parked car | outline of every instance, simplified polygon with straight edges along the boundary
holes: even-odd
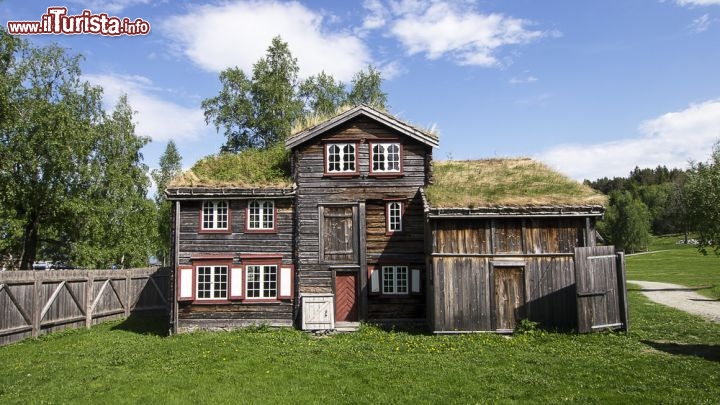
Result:
[[[48,261],[37,261],[33,263],[32,268],[34,270],[51,270],[53,267],[52,263]]]
[[[77,267],[71,264],[64,262],[56,262],[52,265],[52,269],[59,270],[69,270],[76,269]]]

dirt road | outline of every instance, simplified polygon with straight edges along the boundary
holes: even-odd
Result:
[[[698,289],[675,284],[655,282],[628,280],[628,283],[636,285],[640,288],[643,294],[651,300],[658,303],[685,311],[691,314],[700,316],[710,321],[720,323],[720,300],[716,300],[700,295],[694,291]]]

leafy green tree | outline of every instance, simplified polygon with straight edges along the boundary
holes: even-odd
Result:
[[[650,214],[645,204],[641,201],[633,197],[628,191],[623,192],[613,192],[610,197],[610,203],[605,214],[605,218],[599,225],[599,229],[602,235],[618,248],[627,252],[632,253],[646,249],[649,242],[650,234]]]
[[[313,114],[321,116],[329,116],[335,113],[337,109],[346,103],[347,97],[344,84],[323,71],[319,74],[308,78],[301,83],[299,90],[299,96],[305,107],[306,115]]]
[[[139,149],[148,141],[135,137],[131,119],[132,111],[123,98],[111,117],[106,116],[101,103],[102,89],[81,81],[80,56],[68,54],[66,50],[56,45],[34,47],[1,32],[0,37],[0,58],[4,74],[1,78],[3,115],[0,126],[0,225],[3,241],[0,247],[4,256],[19,260],[19,268],[29,269],[40,251],[43,259],[70,260],[89,266],[120,261],[138,263],[147,261],[143,246],[151,246],[144,230],[153,221],[142,216],[154,208],[153,202],[143,199],[148,183]]]
[[[222,128],[227,140],[221,151],[238,152],[252,148],[266,149],[288,137],[294,125],[303,122],[312,116],[326,116],[334,113],[342,105],[363,103],[382,109],[387,109],[387,94],[381,91],[382,79],[380,72],[371,66],[355,75],[350,91],[346,92],[344,84],[324,72],[299,82],[297,60],[293,58],[287,44],[279,37],[275,37],[267,50],[266,55],[253,65],[252,78],[236,66],[223,70],[219,76],[222,88],[218,95],[204,100],[201,105],[207,124],[213,123],[218,131]]]
[[[163,265],[167,264],[172,243],[171,236],[171,203],[166,200],[164,192],[171,180],[182,172],[182,168],[181,163],[182,159],[173,140],[168,142],[164,153],[160,158],[159,165],[159,169],[153,170],[151,174],[157,186],[157,193],[155,199],[157,205],[158,213],[157,224],[158,222],[159,247],[156,255]]]
[[[382,78],[380,72],[372,66],[368,66],[366,71],[362,70],[356,73],[352,81],[352,87],[348,95],[348,103],[352,105],[365,104],[383,110],[387,110],[387,94],[381,91]]]
[[[698,233],[699,249],[703,254],[707,254],[709,248],[717,255],[720,255],[720,141],[714,145],[710,159],[704,163],[693,163],[689,172],[685,189],[687,201],[688,216],[694,230]]]
[[[206,122],[212,122],[218,130],[223,127],[227,140],[222,151],[238,152],[248,148],[266,148],[277,142],[285,139],[290,133],[293,123],[302,116],[302,104],[296,95],[298,68],[297,61],[290,53],[287,43],[283,42],[280,37],[275,37],[267,51],[266,55],[253,65],[253,75],[250,80],[241,69],[235,67],[226,69],[220,73],[222,89],[218,96],[207,99],[202,102],[202,107],[205,113]]]

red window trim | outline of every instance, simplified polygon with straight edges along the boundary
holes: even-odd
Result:
[[[226,200],[203,200],[200,206],[199,217],[198,234],[232,234],[232,211],[230,201]],[[227,203],[228,209],[228,227],[225,229],[203,229],[203,207],[206,202],[212,202],[214,201],[223,201]]]
[[[244,233],[263,234],[270,234],[277,233],[278,218],[277,215],[277,206],[275,200],[269,199],[257,199],[253,200],[248,200],[245,210]],[[269,229],[251,229],[249,226],[249,206],[252,201],[269,201],[273,203],[273,228]]]
[[[232,259],[193,259],[193,299],[192,303],[201,305],[212,304],[227,304],[231,303],[230,296],[232,279],[231,279]],[[198,274],[197,268],[206,266],[226,266],[228,271],[227,274],[227,282],[226,299],[201,299],[197,297],[197,272]]]
[[[386,231],[385,236],[391,236],[397,233],[402,233],[404,229],[404,223],[405,205],[404,199],[400,200],[401,199],[394,200],[384,200],[385,204],[385,216],[386,218],[385,223],[386,227]],[[390,204],[396,202],[400,204],[400,230],[390,230]]]
[[[175,281],[176,300],[179,302],[195,302],[196,291],[195,287],[196,283],[195,278],[195,267],[191,265],[179,265],[176,272]],[[180,298],[181,286],[180,281],[181,283],[180,273],[181,275],[182,270],[187,270],[191,270],[191,277],[190,281],[191,287],[190,285],[191,292],[190,297],[186,297]]]
[[[354,140],[343,141],[337,140],[329,140],[323,143],[323,177],[354,177],[359,176],[359,153],[358,141]],[[354,145],[355,163],[355,172],[328,172],[328,147],[333,144],[350,144]]]
[[[261,255],[255,255],[255,259],[248,258],[242,260],[243,276],[243,303],[251,304],[256,303],[270,303],[283,301],[279,298],[280,292],[280,284],[281,282],[280,278],[282,262],[281,261],[281,257],[268,255],[265,256]],[[259,298],[252,297],[248,297],[247,290],[248,270],[248,266],[266,266],[268,265],[275,265],[277,270],[276,277],[276,297],[274,298],[263,297]]]
[[[386,141],[373,141],[369,142],[369,158],[370,162],[369,167],[369,176],[376,177],[404,177],[404,147],[403,143],[398,140],[388,140]],[[373,157],[374,155],[373,150],[373,146],[379,144],[398,144],[400,149],[399,152],[399,172],[373,171],[373,164],[374,162]]]

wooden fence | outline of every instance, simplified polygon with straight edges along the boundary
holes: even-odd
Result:
[[[104,321],[123,318],[135,313],[167,313],[169,307],[167,301],[169,269],[145,269],[109,270],[16,271],[8,271],[0,272],[0,345],[4,345],[66,328],[90,327]]]

